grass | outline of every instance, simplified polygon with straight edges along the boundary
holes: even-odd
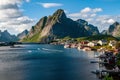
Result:
[[[113,80],[113,78],[108,75],[107,74],[104,78],[104,80]]]
[[[32,36],[33,37],[28,38],[28,37],[23,39],[22,42],[40,42],[40,33],[37,33]]]
[[[118,39],[112,36],[108,35],[93,35],[95,36],[83,37],[75,38],[71,38],[68,36],[61,39],[64,40],[72,40],[73,39],[79,42],[81,41],[90,40],[88,41],[99,40],[103,40],[101,39],[109,41],[112,40],[117,40],[118,42]]]
[[[108,35],[96,35],[92,36],[86,37],[84,39],[91,41],[92,40],[103,40],[101,39],[109,41],[112,40],[118,40],[118,39],[112,36]]]
[[[109,41],[111,40],[115,40],[118,41],[118,39],[112,36],[108,35],[93,35],[95,36],[84,37],[76,38],[77,41],[83,41],[87,40],[91,41],[96,40],[103,40],[101,39]]]
[[[95,46],[91,48],[94,49],[98,49],[103,48],[107,50],[111,51],[115,50],[110,46],[106,45],[101,45],[103,46]]]

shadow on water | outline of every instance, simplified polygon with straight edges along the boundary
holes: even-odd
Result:
[[[0,51],[0,80],[98,80],[95,75],[92,74],[91,71],[98,67],[97,66],[97,65],[90,64],[90,60],[93,58],[94,54],[95,53],[79,51],[75,49],[64,49],[63,46],[47,45],[40,45],[34,44],[36,45],[20,45],[25,47],[24,48],[18,49],[12,48],[11,50],[10,48],[6,50]]]

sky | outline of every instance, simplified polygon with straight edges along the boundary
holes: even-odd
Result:
[[[58,9],[63,9],[65,12],[68,18],[70,18],[74,20],[81,19],[83,19],[89,22],[89,24],[93,24],[93,25],[97,26],[100,31],[108,29],[109,25],[113,24],[115,21],[120,22],[120,0],[0,0],[0,30],[2,30],[2,31],[7,29],[11,34],[16,34],[16,35],[26,29],[30,30],[30,28],[36,24],[42,17],[51,15]]]

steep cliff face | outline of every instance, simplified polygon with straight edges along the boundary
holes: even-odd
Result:
[[[83,25],[85,29],[86,29],[90,36],[91,35],[98,35],[99,33],[99,32],[98,28],[92,25],[93,24],[88,24],[88,22],[84,20],[80,19],[77,20],[77,21],[81,27]]]
[[[117,24],[115,23],[116,24],[114,29],[112,33],[113,36],[119,38],[120,38],[120,24],[118,22]]]
[[[26,37],[28,33],[28,30],[24,30],[24,31],[18,34],[17,37],[20,39],[22,39]]]
[[[85,23],[80,23],[77,21],[73,21],[72,19],[68,18],[67,17],[65,13],[64,14],[64,10],[60,9],[58,9],[53,15],[48,17],[46,16],[40,19],[40,20],[36,25],[32,27],[30,31],[26,37],[26,38],[23,39],[23,41],[36,42],[49,42],[49,41],[54,39],[57,38],[63,38],[67,36],[74,38],[80,37],[93,35],[94,34],[98,34],[99,32],[95,26],[94,28],[94,26],[87,23],[85,26]]]
[[[47,21],[47,17],[48,18],[46,15],[45,17],[41,18],[34,27],[33,25],[31,29],[28,33],[27,36],[22,39],[21,41],[30,42],[40,42],[41,40],[39,39],[41,39],[40,35],[41,37],[41,32],[46,25]]]
[[[104,30],[102,33],[102,34],[109,35],[114,36],[112,37],[120,38],[120,23],[117,22],[113,23],[113,24],[109,26],[108,30]]]
[[[31,37],[37,34],[38,32],[39,34],[46,25],[47,21],[47,16],[46,16],[42,18],[41,18],[35,26],[32,26],[32,27],[29,33],[28,37]]]
[[[6,29],[5,31],[1,32],[3,31],[0,31],[0,42],[8,42],[13,41],[17,41],[18,39],[15,35],[11,35]]]
[[[66,17],[66,16],[63,10],[59,10],[55,12],[52,17],[53,17],[50,23],[43,29],[41,33],[41,37],[46,36],[55,36],[61,38],[68,36],[71,37],[78,37],[85,36],[89,35],[86,30],[85,30],[83,26],[79,26],[79,23],[76,22]]]
[[[115,30],[120,24],[117,22],[116,22],[111,25],[110,26],[108,30],[108,34],[111,35],[113,35],[113,33]]]
[[[100,33],[103,35],[107,35],[108,30],[107,32],[107,30],[104,30]]]

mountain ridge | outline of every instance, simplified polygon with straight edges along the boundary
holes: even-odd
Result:
[[[102,34],[107,35],[112,35],[113,37],[120,38],[120,23],[119,22],[115,22],[109,26],[108,30],[104,30],[102,33]]]
[[[6,30],[2,32],[0,29],[0,42],[9,42],[14,41],[18,41],[18,38],[14,35],[12,35]]]
[[[54,12],[52,16],[45,16],[39,20],[37,24],[31,28],[31,29],[26,37],[27,38],[25,38],[21,41],[36,42],[48,42],[56,38],[63,38],[67,36],[74,38],[80,37],[93,35],[93,32],[95,32],[94,36],[95,34],[99,34],[99,32],[97,28],[97,27],[94,26],[90,24],[87,24],[85,25],[76,21],[71,20],[73,19],[67,18],[67,17],[64,11],[65,10],[59,9],[55,12]],[[86,29],[86,27],[88,28],[90,29]]]
[[[17,36],[20,40],[27,36],[27,35],[29,31],[26,29],[25,30],[17,35]]]

